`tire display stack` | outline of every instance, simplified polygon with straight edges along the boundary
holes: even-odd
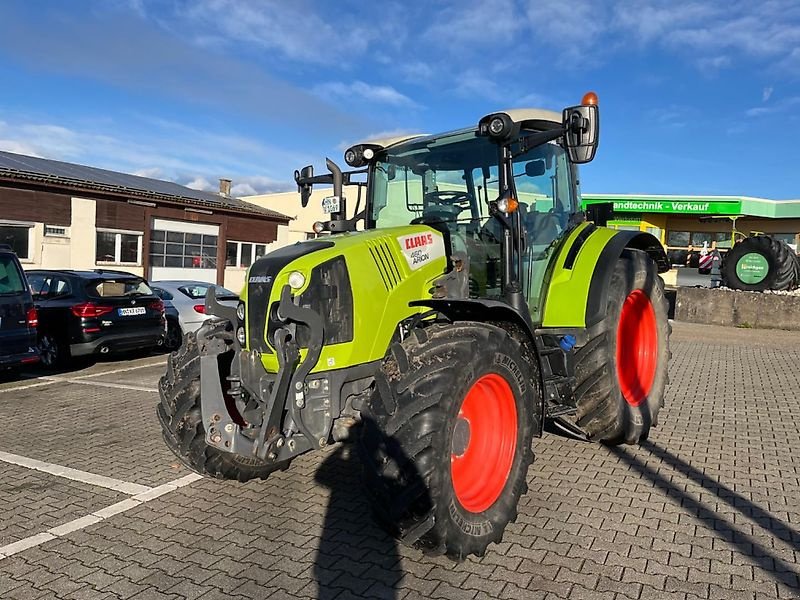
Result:
[[[792,290],[800,286],[800,257],[785,243],[765,235],[760,235],[746,238],[735,245],[726,255],[722,269],[723,285],[731,289],[761,292],[769,290],[784,291]]]

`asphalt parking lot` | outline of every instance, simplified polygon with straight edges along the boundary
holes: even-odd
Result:
[[[358,462],[348,446],[334,446],[322,453],[304,456],[266,481],[243,484],[200,479],[178,464],[162,442],[155,413],[157,381],[166,359],[160,356],[105,363],[67,373],[0,383],[0,509],[0,598],[18,600],[44,598],[164,598],[438,598],[705,599],[800,598],[800,346],[795,333],[731,329],[677,323],[674,330],[671,381],[661,423],[645,446],[612,449],[550,435],[535,443],[537,459],[529,474],[530,491],[522,500],[518,520],[486,556],[456,564],[398,546],[373,525],[358,488]]]

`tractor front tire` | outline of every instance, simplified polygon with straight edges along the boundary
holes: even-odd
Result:
[[[526,475],[533,458],[531,444],[541,398],[538,368],[535,358],[503,329],[483,323],[461,322],[416,329],[401,343],[393,344],[376,378],[376,388],[365,411],[359,445],[366,493],[378,522],[401,542],[433,555],[444,554],[457,561],[471,555],[483,555],[490,543],[499,542],[508,523],[516,519],[519,499],[527,490]]]
[[[200,356],[196,338],[193,332],[186,335],[180,348],[169,355],[167,372],[159,381],[160,402],[157,408],[157,414],[162,426],[162,434],[167,445],[183,464],[196,473],[207,477],[244,482],[253,479],[264,479],[275,470],[287,468],[287,463],[277,465],[219,450],[206,444],[205,437],[206,433],[201,415],[200,378]]]
[[[575,352],[575,370],[576,378],[575,399],[577,403],[576,422],[590,439],[611,445],[634,444],[647,439],[651,427],[657,424],[658,413],[664,404],[665,387],[668,381],[669,339],[671,328],[668,319],[668,303],[664,294],[664,285],[653,262],[644,251],[630,249],[624,251],[613,271],[606,301],[606,318],[597,334]]]

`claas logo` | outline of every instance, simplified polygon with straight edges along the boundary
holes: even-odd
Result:
[[[406,237],[404,241],[406,250],[409,250],[423,246],[425,246],[433,243],[433,235],[430,233]]]

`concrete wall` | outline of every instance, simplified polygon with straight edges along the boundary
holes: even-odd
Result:
[[[701,288],[682,288],[677,289],[675,320],[680,321],[728,326],[791,330],[800,331],[800,296],[796,296]]]

